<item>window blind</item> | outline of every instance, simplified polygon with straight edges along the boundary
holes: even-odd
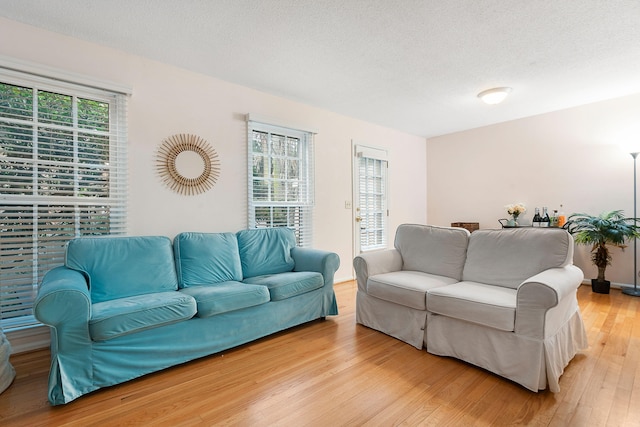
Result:
[[[0,68],[0,323],[5,331],[17,330],[37,324],[32,309],[38,285],[47,271],[64,263],[65,242],[75,237],[122,234],[126,232],[126,195],[127,189],[126,140],[127,95]]]
[[[288,227],[293,229],[296,235],[298,246],[309,248],[312,244],[312,228],[314,176],[313,163],[313,133],[271,125],[249,120],[248,125],[248,220],[249,228],[277,227]]]

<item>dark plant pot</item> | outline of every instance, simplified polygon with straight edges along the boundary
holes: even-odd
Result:
[[[592,292],[597,293],[605,294],[609,294],[610,292],[610,281],[607,280],[603,281],[599,281],[596,279],[591,279],[592,288]]]

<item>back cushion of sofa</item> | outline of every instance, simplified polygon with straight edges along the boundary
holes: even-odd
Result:
[[[229,281],[242,281],[242,272],[236,235],[232,233],[191,233],[180,233],[174,240],[174,254],[176,262],[176,268],[180,287],[184,288],[192,286],[219,283]]]
[[[293,230],[283,227],[273,228],[255,229],[243,230],[237,233],[238,243],[243,276],[246,278],[269,274],[275,274],[285,272],[292,271],[294,267],[294,262],[290,250],[296,246],[295,236]]]
[[[177,290],[178,284],[170,238],[161,236],[136,237],[78,238],[67,243],[65,265],[69,268],[81,271],[88,277],[92,303],[102,302],[114,299],[164,291]]]
[[[403,270],[416,271],[449,277],[460,281],[465,260],[469,234],[465,229],[412,224],[403,224],[397,228],[394,246],[401,254],[403,261]]]
[[[562,267],[572,263],[573,259],[573,239],[567,231],[560,229],[522,228],[518,229],[490,230],[479,230],[472,233],[469,242],[466,262],[463,273],[463,280],[502,286],[516,289],[524,280],[549,268]]]

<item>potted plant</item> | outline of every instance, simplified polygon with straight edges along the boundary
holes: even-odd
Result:
[[[608,294],[610,289],[610,281],[605,280],[605,269],[611,262],[612,256],[609,250],[609,246],[625,249],[625,240],[640,237],[639,229],[634,218],[625,218],[622,209],[603,213],[598,216],[592,216],[587,214],[577,213],[570,215],[567,222],[564,226],[574,237],[576,244],[592,245],[591,254],[591,260],[598,270],[597,279],[591,279],[593,292]]]

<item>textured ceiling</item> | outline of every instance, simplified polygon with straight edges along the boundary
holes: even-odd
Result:
[[[421,136],[430,137],[640,92],[640,0],[605,0],[275,0],[0,0],[0,16],[171,64],[273,94]],[[497,86],[512,86],[513,92],[502,105],[484,106],[476,97],[478,91]]]

